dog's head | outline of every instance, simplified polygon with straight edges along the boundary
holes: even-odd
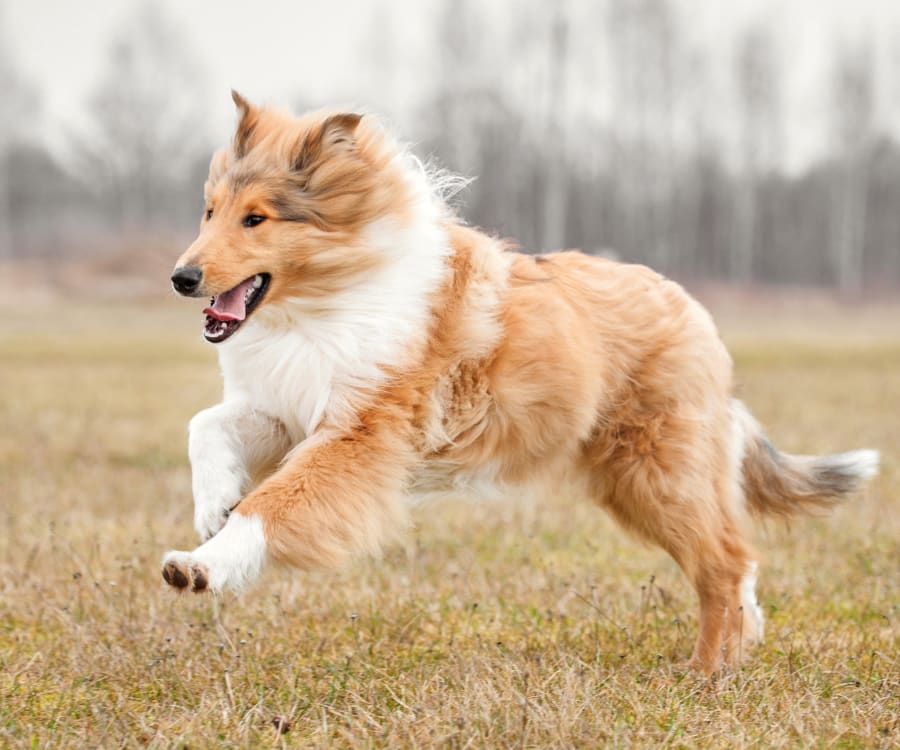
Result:
[[[358,114],[317,112],[297,118],[278,111],[255,107],[233,91],[239,122],[231,145],[213,155],[205,188],[205,206],[198,237],[178,260],[171,280],[176,291],[185,296],[213,298],[206,313],[205,338],[215,344],[231,337],[254,310],[291,298],[316,299],[342,292],[382,262],[379,251],[366,242],[366,229],[381,219],[390,218],[402,223],[410,198],[396,146],[377,124]]]

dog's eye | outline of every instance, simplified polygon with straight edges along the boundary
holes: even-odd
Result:
[[[265,216],[252,214],[245,217],[242,223],[244,227],[251,228],[257,226],[265,220]]]
[[[207,221],[211,219],[213,215],[213,209],[211,208],[207,208],[205,214],[206,219]]]

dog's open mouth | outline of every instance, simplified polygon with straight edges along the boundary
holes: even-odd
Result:
[[[271,275],[263,273],[250,277],[231,289],[212,298],[209,306],[202,311],[206,316],[204,331],[205,339],[212,343],[220,343],[233,335],[261,301],[269,285]]]

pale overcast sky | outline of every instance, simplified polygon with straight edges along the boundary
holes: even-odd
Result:
[[[317,103],[351,101],[365,103],[376,82],[365,65],[367,46],[379,44],[371,33],[376,3],[363,0],[262,0],[255,2],[224,0],[156,0],[181,27],[184,37],[205,69],[205,84],[211,95],[210,125],[218,141],[230,130],[232,119],[228,90],[233,86],[255,99],[292,105],[301,95]],[[757,19],[771,19],[778,30],[788,72],[787,88],[793,117],[801,129],[820,115],[824,71],[833,45],[849,38],[869,38],[889,64],[900,70],[900,54],[895,53],[900,39],[900,0],[678,0],[685,10],[688,31],[709,48],[726,56],[735,32]],[[125,22],[142,0],[0,0],[3,39],[23,75],[38,89],[46,123],[77,123],[87,96],[106,62],[111,34]],[[389,50],[399,71],[391,85],[396,117],[403,122],[402,102],[420,95],[428,87],[433,14],[438,0],[397,0],[380,4],[389,10],[382,15],[391,24],[396,48]],[[513,0],[482,0],[471,5],[492,14],[515,16]],[[893,102],[899,90],[889,92]]]

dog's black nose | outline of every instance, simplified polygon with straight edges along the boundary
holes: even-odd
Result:
[[[176,269],[171,278],[174,289],[180,294],[190,296],[197,292],[202,278],[202,269],[195,266],[183,266]]]

